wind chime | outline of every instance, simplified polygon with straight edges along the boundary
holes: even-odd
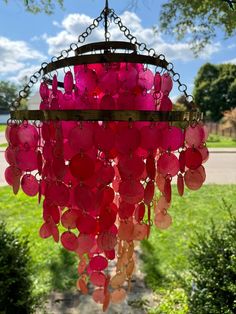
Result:
[[[88,284],[92,283],[93,289],[92,296],[95,302],[102,304],[104,312],[110,304],[122,302],[126,297],[135,267],[134,242],[148,238],[152,224],[161,229],[167,229],[173,222],[168,211],[171,203],[171,186],[173,178],[177,177],[177,186],[180,197],[184,194],[184,186],[194,191],[201,187],[206,177],[203,164],[208,158],[208,151],[205,144],[207,133],[202,121],[203,115],[197,109],[191,96],[187,94],[187,86],[181,83],[179,74],[174,71],[173,64],[167,62],[164,55],[159,55],[134,37],[106,1],[106,6],[101,13],[78,39],[78,44],[71,44],[69,50],[63,50],[59,57],[53,57],[50,63],[43,63],[39,71],[32,75],[27,86],[19,92],[19,98],[10,106],[10,119],[5,133],[9,145],[5,154],[9,166],[5,172],[6,180],[16,194],[20,187],[27,196],[38,196],[39,203],[43,197],[43,222],[39,232],[41,237],[45,239],[51,237],[69,251],[76,252],[79,260],[77,288],[84,294],[88,294]],[[40,110],[19,110],[21,100],[27,97],[29,90],[41,79],[39,91],[41,97]],[[173,86],[173,81],[177,83],[179,91],[183,93],[193,109],[188,112],[173,111],[173,104],[168,96]],[[105,29],[105,41],[85,45],[81,45],[92,32],[103,20]],[[114,22],[129,41],[110,41],[109,25]],[[116,262],[115,273],[111,273],[108,267],[110,261]],[[157,200],[157,190],[161,192]]]

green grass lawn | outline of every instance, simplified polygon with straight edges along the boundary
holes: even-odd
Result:
[[[7,224],[8,230],[14,230],[21,236],[27,236],[29,240],[32,263],[32,267],[34,286],[34,293],[38,295],[50,292],[51,290],[66,291],[70,289],[74,289],[77,277],[77,269],[76,265],[78,260],[73,253],[69,253],[61,247],[61,245],[54,242],[51,238],[43,240],[39,236],[39,230],[42,224],[42,205],[38,205],[37,198],[32,198],[25,196],[22,191],[16,196],[13,195],[10,187],[0,187],[0,208],[1,220],[4,220]]]
[[[5,124],[0,124],[0,132],[5,132],[6,126]]]
[[[236,140],[235,140],[232,138],[222,136],[211,134],[210,135],[207,142],[207,147],[212,148],[236,148]]]
[[[181,198],[177,195],[175,186],[174,188],[173,203],[169,211],[173,218],[173,225],[167,230],[163,231],[157,230],[155,226],[152,227],[150,239],[142,243],[144,265],[143,266],[148,284],[156,291],[160,292],[166,295],[170,286],[177,288],[177,299],[185,298],[182,292],[178,290],[180,283],[176,278],[188,273],[188,246],[191,240],[196,236],[196,232],[201,232],[209,228],[213,219],[218,226],[229,219],[229,215],[223,204],[223,198],[228,205],[233,204],[232,212],[236,214],[236,185],[206,185],[200,190],[196,192],[186,190],[185,197]],[[30,247],[33,269],[34,291],[36,295],[43,293],[47,293],[53,290],[61,290],[67,291],[75,288],[75,283],[77,276],[77,259],[72,253],[68,253],[62,249],[60,244],[54,243],[52,239],[48,239],[44,240],[39,237],[38,231],[42,223],[42,206],[37,205],[37,199],[27,197],[21,192],[15,197],[9,187],[2,187],[0,190],[0,202],[1,220],[6,221],[8,230],[14,230],[22,236],[28,236],[30,243]],[[161,312],[164,313],[176,313],[174,312]],[[149,313],[160,313],[155,311]],[[175,312],[178,313],[187,313],[185,312]]]

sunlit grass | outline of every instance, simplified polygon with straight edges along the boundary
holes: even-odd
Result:
[[[223,198],[228,205],[232,205],[232,213],[236,213],[236,185],[205,185],[198,191],[192,191],[186,190],[184,198],[178,197],[176,190],[174,192],[172,205],[169,212],[173,219],[173,223],[171,227],[165,231],[161,231],[153,226],[149,240],[142,243],[144,263],[144,267],[147,277],[147,281],[154,290],[158,289],[170,281],[176,280],[177,276],[188,272],[188,247],[191,241],[196,235],[197,232],[202,232],[210,227],[212,220],[218,225],[222,225],[224,221],[229,220],[229,215],[224,205]]]
[[[0,211],[1,219],[7,223],[7,230],[14,230],[21,236],[27,236],[30,244],[30,251],[32,263],[34,287],[34,294],[48,293],[52,290],[62,290],[67,291],[75,287],[77,267],[76,266],[77,259],[75,258],[73,253],[69,253],[62,249],[61,245],[54,242],[51,238],[43,240],[39,236],[39,230],[42,224],[42,206],[37,204],[37,198],[31,198],[25,195],[21,192],[15,197],[9,187],[2,187],[0,190]]]

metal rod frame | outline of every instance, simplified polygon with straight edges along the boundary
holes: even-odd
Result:
[[[193,111],[188,112],[174,111],[148,111],[126,110],[18,110],[10,112],[11,119],[24,121],[25,120],[53,121],[146,121],[161,122],[165,121],[174,122],[186,122],[199,121],[203,119],[203,115],[201,112]]]

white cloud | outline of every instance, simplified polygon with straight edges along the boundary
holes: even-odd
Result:
[[[40,65],[34,65],[24,64],[24,68],[17,72],[17,75],[11,76],[10,75],[9,80],[18,84],[27,77],[28,78],[33,74],[40,69]]]
[[[134,13],[126,11],[121,16],[124,25],[129,26],[132,34],[137,37],[138,41],[141,42],[147,43],[149,47],[154,48],[159,54],[164,53],[167,59],[171,61],[175,60],[190,61],[194,59],[194,55],[187,43],[175,43],[167,42],[162,34],[158,32],[155,35],[152,28],[144,28],[141,23],[141,19]],[[81,14],[70,14],[63,20],[61,24],[56,24],[63,29],[55,36],[47,36],[46,41],[49,47],[48,53],[51,55],[57,55],[62,50],[69,47],[72,42],[77,42],[78,35],[83,32],[92,23],[93,19],[87,15]],[[199,57],[202,59],[207,59],[220,50],[221,47],[219,43],[215,43],[211,45],[208,45]],[[95,29],[86,42],[91,42],[104,40],[104,29],[101,24],[97,29]],[[124,40],[124,36],[119,29],[113,22],[110,27],[110,32],[112,35],[111,40]]]
[[[53,26],[59,27],[60,28],[61,27],[60,23],[57,23],[59,22],[54,20],[53,23],[52,21]]]
[[[229,49],[232,49],[236,47],[236,44],[230,44],[226,47]]]
[[[236,64],[236,58],[233,59],[221,62],[227,64],[228,63],[232,64]]]
[[[45,58],[40,52],[30,47],[26,42],[22,41],[13,41],[5,37],[0,37],[0,71],[1,75],[6,75],[16,73],[18,74],[20,70],[24,70],[25,62],[28,61],[35,61],[33,60],[41,61]]]

